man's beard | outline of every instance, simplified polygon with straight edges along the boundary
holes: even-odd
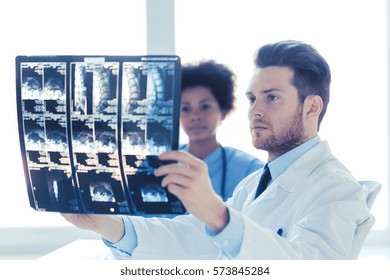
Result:
[[[255,148],[267,151],[270,159],[274,159],[287,152],[291,150],[304,142],[304,129],[302,119],[302,108],[300,108],[295,115],[280,128],[282,129],[280,133],[271,135],[264,140],[263,143],[255,143]]]

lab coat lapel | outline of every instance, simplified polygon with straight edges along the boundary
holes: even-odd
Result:
[[[267,200],[274,199],[277,195],[279,189],[282,188],[286,191],[290,193],[294,191],[294,190],[304,178],[305,178],[324,160],[331,155],[331,152],[327,141],[323,141],[317,145],[310,150],[299,158],[281,175],[267,187],[267,188],[257,199],[253,200],[256,190],[251,190],[250,195],[253,201],[251,204],[255,205],[262,202]]]
[[[316,169],[326,159],[331,155],[331,151],[327,141],[323,141],[317,145],[310,150],[299,158],[274,182],[277,186],[282,188],[286,191],[290,193],[294,191],[296,187]]]

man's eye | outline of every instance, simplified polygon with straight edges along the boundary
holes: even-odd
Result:
[[[248,97],[248,100],[250,104],[253,104],[256,100],[257,99],[253,96],[249,96],[251,97]]]
[[[277,96],[272,95],[268,95],[267,98],[268,101],[275,101],[279,99]]]

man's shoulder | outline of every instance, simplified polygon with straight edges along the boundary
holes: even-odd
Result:
[[[321,184],[330,185],[336,185],[343,182],[352,182],[353,185],[356,184],[356,179],[347,167],[333,154],[327,141],[321,141],[320,143],[308,151],[303,155],[297,161],[293,163],[285,174],[290,181],[299,181],[303,178],[307,178],[307,180],[313,180]]]

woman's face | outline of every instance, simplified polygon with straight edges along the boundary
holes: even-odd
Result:
[[[203,86],[189,87],[182,92],[181,101],[181,110],[180,119],[182,127],[188,136],[190,141],[206,140],[211,138],[215,138],[217,129],[226,115],[225,111],[222,111],[216,99],[209,88]]]

